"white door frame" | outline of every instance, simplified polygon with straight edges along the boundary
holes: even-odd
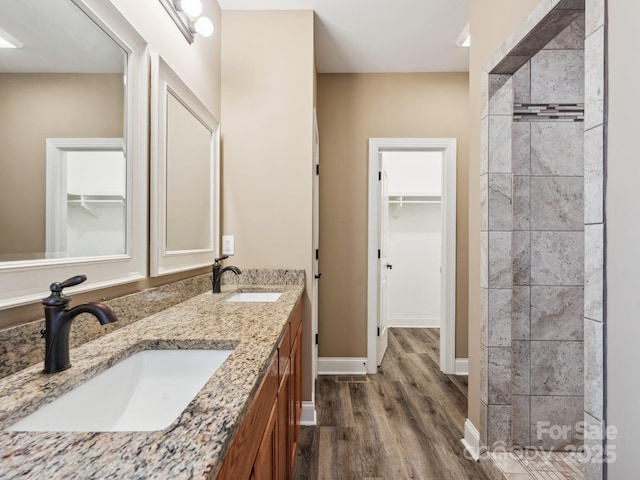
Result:
[[[442,185],[442,245],[441,260],[442,264],[441,289],[440,369],[445,373],[455,375],[455,334],[456,270],[456,180],[457,140],[453,138],[369,138],[368,181],[368,268],[367,321],[367,373],[376,373],[377,369],[376,363],[378,302],[378,263],[377,259],[378,245],[378,226],[380,221],[378,177],[380,170],[380,153],[387,151],[436,151],[443,152]]]
[[[46,185],[45,222],[46,258],[67,257],[67,170],[66,153],[70,151],[125,151],[125,143],[123,138],[46,138]],[[129,197],[125,200],[127,208],[127,219],[130,215],[130,206]]]

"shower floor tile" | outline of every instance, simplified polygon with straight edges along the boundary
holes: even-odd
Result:
[[[507,480],[584,480],[584,470],[580,454],[565,452],[547,452],[531,450],[511,452],[490,452],[489,455],[500,469]]]

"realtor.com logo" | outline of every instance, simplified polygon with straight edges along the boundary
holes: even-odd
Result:
[[[553,460],[553,454],[557,452],[564,452],[575,453],[580,461],[584,463],[611,463],[616,461],[616,448],[615,441],[618,435],[618,430],[615,426],[609,425],[604,430],[598,426],[590,425],[584,422],[578,422],[574,425],[568,425],[552,424],[546,420],[536,423],[536,438],[544,446],[510,447],[503,441],[496,442],[490,446],[481,447],[480,451],[503,452],[516,452],[524,459],[543,459],[549,457],[549,460]],[[556,448],[552,445],[563,445]]]

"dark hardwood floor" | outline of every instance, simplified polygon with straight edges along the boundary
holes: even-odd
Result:
[[[467,409],[467,377],[445,375],[439,371],[439,331],[435,329],[390,329],[389,347],[377,375],[357,376],[319,376],[317,382],[316,394],[318,426],[302,427],[296,459],[294,479],[359,480],[401,480],[405,479],[434,480],[487,480],[478,464],[465,458],[461,441]]]

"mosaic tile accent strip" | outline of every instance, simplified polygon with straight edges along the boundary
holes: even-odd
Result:
[[[584,122],[584,103],[558,104],[524,103],[514,103],[513,110],[513,122],[546,121]]]

